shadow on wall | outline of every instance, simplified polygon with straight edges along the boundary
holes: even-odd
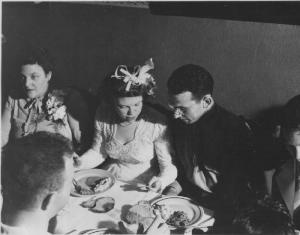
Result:
[[[94,135],[94,119],[96,110],[98,105],[98,101],[96,96],[88,91],[84,89],[72,86],[74,87],[69,87],[63,89],[68,92],[65,101],[69,114],[79,122],[79,126],[81,133],[81,142],[75,151],[80,154],[84,153],[91,146]]]
[[[157,98],[163,105],[167,104],[166,80],[174,69],[184,64],[191,63],[198,64],[204,67],[211,73],[215,80],[215,97],[218,103],[233,112],[248,117],[256,116],[257,110],[263,110],[274,105],[285,103],[289,97],[300,93],[299,76],[300,30],[298,26],[200,18],[152,15],[148,9],[141,9],[121,7],[102,6],[97,4],[45,2],[37,4],[31,3],[11,3],[5,2],[3,6],[3,32],[5,39],[2,54],[2,89],[3,95],[9,88],[14,87],[14,74],[16,70],[13,64],[16,58],[20,43],[27,41],[34,45],[41,46],[46,45],[56,59],[55,87],[75,86],[88,90],[97,88],[105,76],[114,70],[117,65],[122,64],[134,65],[143,63],[148,57],[153,57],[155,65],[154,73],[158,85]]]
[[[262,128],[268,133],[275,137],[279,136],[278,135],[277,131],[278,131],[276,127],[279,125],[280,125],[281,119],[281,111],[283,106],[276,105],[278,106],[273,106],[263,110],[259,112],[258,113],[255,118],[254,118],[257,123],[259,123]]]

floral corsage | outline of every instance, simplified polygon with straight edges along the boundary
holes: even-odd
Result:
[[[48,120],[59,123],[60,122],[64,122],[64,119],[66,115],[66,111],[67,109],[65,105],[64,104],[64,98],[66,94],[61,90],[53,90],[52,92],[48,93],[48,95],[47,100],[45,105],[46,111],[46,116],[47,120]]]

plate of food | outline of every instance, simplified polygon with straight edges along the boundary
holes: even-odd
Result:
[[[113,175],[109,172],[101,169],[89,169],[85,170],[81,170],[76,172],[74,176],[73,185],[73,187],[71,191],[71,195],[79,197],[100,194],[106,191],[111,188],[114,184],[115,183],[115,179]]]
[[[202,218],[204,212],[202,208],[196,202],[191,199],[186,197],[176,196],[172,196],[168,197],[163,197],[152,202],[151,205],[155,213],[159,213],[169,226],[171,230],[178,229],[184,229],[196,226]]]

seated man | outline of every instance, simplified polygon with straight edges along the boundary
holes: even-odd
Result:
[[[246,207],[239,211],[234,220],[233,227],[233,231],[237,234],[254,234],[258,235],[260,234],[289,235],[294,235],[295,233],[291,218],[288,211],[285,206],[270,197],[266,195],[264,196],[260,196]]]
[[[53,217],[65,206],[68,201],[72,185],[72,181],[74,172],[73,159],[74,154],[71,142],[61,135],[44,132],[37,132],[9,143],[4,149],[2,153],[2,184],[3,200],[1,234],[18,235],[40,235],[47,234],[49,220]],[[161,224],[158,217],[149,228],[146,234],[169,234],[169,230],[165,224]]]
[[[50,219],[56,215],[58,211],[62,209],[68,201],[72,183],[74,169],[73,166],[73,151],[71,143],[65,138],[60,135],[43,132],[38,133],[24,137],[8,144],[3,150],[2,163],[3,208],[2,213],[2,225],[1,229],[3,234],[20,234],[24,235],[43,234],[47,234],[48,223]]]
[[[167,83],[169,98],[169,103],[174,111],[174,120],[171,121],[171,132],[174,139],[174,145],[177,159],[178,175],[178,179],[183,187],[183,192],[194,199],[199,201],[200,204],[214,210],[216,219],[215,229],[219,228],[219,232],[225,232],[225,225],[231,224],[234,214],[234,209],[239,201],[247,191],[247,161],[251,156],[249,132],[243,120],[216,104],[212,96],[213,86],[213,79],[207,70],[197,65],[189,64],[178,68],[171,75]]]
[[[268,193],[272,194],[277,199],[282,201],[286,205],[294,219],[297,229],[300,229],[299,211],[300,209],[300,139],[300,95],[294,97],[283,107],[282,114],[281,123],[279,127],[280,132],[279,137],[272,146],[266,147],[265,151],[261,151],[261,159],[264,159],[264,167]]]

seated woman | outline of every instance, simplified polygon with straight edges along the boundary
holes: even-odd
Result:
[[[116,68],[115,73],[105,79],[102,88],[101,102],[96,113],[95,122],[95,134],[92,147],[86,153],[81,156],[81,164],[80,168],[94,168],[106,160],[104,168],[113,173],[116,178],[125,181],[133,181],[138,183],[149,184],[154,191],[160,191],[173,182],[177,176],[177,169],[172,163],[171,152],[166,125],[162,118],[154,117],[153,113],[149,113],[143,102],[152,95],[155,84],[154,78],[147,72],[154,68],[152,60],[148,60],[144,66],[136,66],[131,70],[126,65],[121,65]]]
[[[57,133],[61,134],[74,142],[80,143],[81,133],[78,121],[73,118],[67,111],[66,107],[64,104],[64,99],[67,94],[61,90],[51,90],[49,84],[52,78],[53,72],[52,74],[53,68],[50,57],[46,51],[41,49],[29,50],[31,49],[25,51],[20,59],[18,68],[20,72],[21,89],[15,90],[8,98],[3,109],[1,122],[2,128],[2,148],[11,139],[22,137],[34,132],[43,131]]]
[[[267,190],[267,192],[285,204],[289,210],[290,214],[293,218],[297,229],[300,229],[299,211],[300,205],[300,95],[297,95],[288,101],[284,108],[283,106],[280,124],[277,129],[279,134],[278,138],[274,144],[274,146],[266,146],[269,150],[264,154],[266,158],[265,171],[265,175]]]

